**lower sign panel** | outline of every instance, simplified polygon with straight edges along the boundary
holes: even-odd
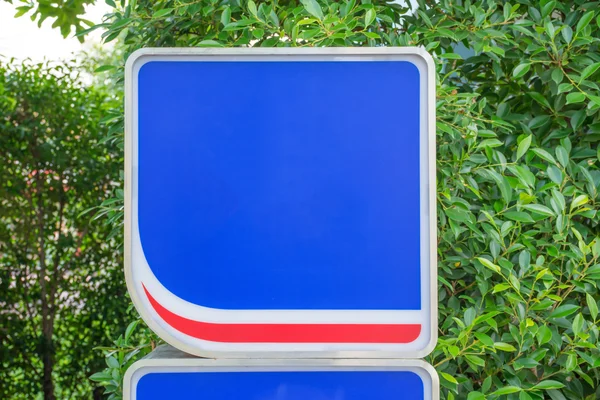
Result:
[[[126,374],[124,400],[202,399],[207,400],[389,400],[395,399],[412,400],[439,400],[439,383],[434,368],[421,360],[293,360],[277,361],[273,360],[197,359],[167,359],[143,359],[134,364]]]

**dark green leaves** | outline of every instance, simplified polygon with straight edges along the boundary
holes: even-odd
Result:
[[[492,393],[492,395],[496,395],[497,396],[509,394],[516,393],[522,390],[521,388],[514,386],[507,386],[502,388],[501,388]]]
[[[573,36],[573,32],[571,27],[567,25],[563,27],[563,28],[561,31],[563,38],[568,45],[572,40]]]
[[[595,73],[600,67],[600,62],[597,62],[586,67],[582,72],[580,78],[579,76],[579,81],[580,83]]]
[[[545,380],[535,385],[532,389],[546,390],[553,389],[559,389],[564,387],[565,386],[563,383],[553,380]]]
[[[174,8],[165,8],[157,11],[153,14],[153,18],[161,18],[171,14],[173,12]]]
[[[576,312],[580,307],[576,305],[570,304],[565,304],[567,305],[562,305],[560,306],[550,313],[549,318],[561,318],[566,317]]]
[[[535,204],[528,204],[524,206],[524,208],[535,213],[546,216],[555,216],[554,212],[549,208],[543,205]]]
[[[527,151],[529,148],[531,144],[532,139],[532,135],[528,135],[528,136],[521,140],[521,141],[518,146],[516,157],[517,160],[521,158]]]
[[[523,76],[529,71],[531,67],[531,63],[522,63],[517,66],[513,71],[513,77],[518,78],[522,77]]]
[[[316,0],[301,0],[302,3],[307,12],[309,13],[320,20],[323,20],[324,17],[323,12],[320,5],[319,4]]]
[[[371,25],[375,19],[376,15],[375,10],[371,8],[367,10],[365,14],[365,27],[367,27]]]
[[[534,221],[530,214],[529,214],[525,212],[513,211],[509,211],[504,214],[505,217],[511,220],[521,222],[530,223],[534,222]]]
[[[451,219],[458,222],[470,222],[472,217],[471,213],[468,211],[460,207],[452,207],[454,208],[450,208],[445,211],[446,215]]]
[[[593,321],[597,321],[596,320],[598,316],[598,307],[596,299],[588,293],[586,295],[586,301],[588,306],[589,312],[591,316]]]
[[[569,93],[567,96],[567,104],[581,103],[582,102],[585,100],[585,94],[580,92],[572,92],[574,93]]]
[[[586,28],[593,18],[594,16],[594,11],[588,11],[580,18],[577,24],[576,29],[576,33],[578,33],[579,34],[582,30]]]

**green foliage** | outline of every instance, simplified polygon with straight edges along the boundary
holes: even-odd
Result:
[[[127,370],[135,361],[151,352],[161,341],[143,322],[139,317],[128,325],[124,333],[120,335],[113,343],[112,346],[96,348],[103,352],[106,364],[106,368],[100,372],[93,374],[90,379],[104,387],[104,394],[107,395],[108,400],[122,399],[122,384],[124,375]],[[130,309],[134,309],[131,305]]]
[[[444,399],[585,400],[600,398],[600,360],[598,318],[600,271],[600,232],[598,215],[600,108],[599,67],[600,14],[596,2],[572,1],[456,1],[421,2],[412,15],[402,6],[381,1],[353,1],[309,0],[280,2],[163,0],[151,2],[133,2],[112,14],[104,36],[107,41],[118,39],[129,53],[140,47],[180,46],[213,47],[246,46],[274,47],[301,46],[423,46],[435,56],[438,66],[437,119],[440,304],[440,341],[429,360],[440,371]],[[114,113],[114,132],[122,132],[121,111]],[[122,79],[122,62],[112,70],[115,79]],[[109,206],[116,216],[118,201]]]
[[[104,226],[89,225],[89,216],[82,217],[80,213],[111,196],[119,176],[119,148],[101,143],[106,134],[97,122],[114,104],[106,100],[106,93],[81,85],[76,72],[81,66],[72,64],[57,65],[27,64],[0,64],[0,221],[0,390],[0,398],[32,399],[43,393],[45,399],[64,398],[91,398],[93,387],[86,378],[103,363],[93,356],[93,347],[109,338],[110,327],[124,323],[127,301],[121,270],[122,258],[116,250],[119,239],[107,240],[108,231]]]
[[[16,12],[14,17],[20,17],[25,15],[29,15],[32,21],[36,21],[39,27],[47,19],[53,20],[52,28],[58,28],[65,39],[73,30],[78,36],[80,41],[83,41],[83,35],[90,31],[90,27],[94,26],[93,22],[82,18],[85,12],[85,6],[95,3],[95,0],[37,0],[35,1],[21,0],[4,0],[15,5]]]

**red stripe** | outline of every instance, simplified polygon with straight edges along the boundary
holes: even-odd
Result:
[[[161,318],[173,328],[189,336],[209,341],[235,343],[387,343],[391,344],[410,343],[419,337],[421,330],[421,324],[239,324],[235,323],[227,324],[201,322],[188,319],[178,315],[168,310],[152,297],[144,285],[142,285],[151,305]]]

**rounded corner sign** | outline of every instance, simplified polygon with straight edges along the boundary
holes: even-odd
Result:
[[[365,400],[384,400],[395,399],[418,400],[439,400],[439,379],[433,367],[421,361],[403,360],[381,360],[358,363],[349,361],[337,362],[335,366],[325,360],[317,360],[307,363],[302,360],[286,360],[283,366],[268,360],[244,360],[244,366],[238,360],[178,359],[166,360],[139,360],[128,371],[124,379],[124,400],[197,399],[200,392],[205,400],[234,400],[242,399],[265,400]]]
[[[319,49],[144,49],[129,57],[126,70],[126,129],[125,276],[133,302],[149,327],[170,344],[186,352],[206,357],[334,357],[374,357],[378,358],[423,357],[435,347],[437,326],[435,211],[435,79],[430,56],[418,48],[323,48]]]

